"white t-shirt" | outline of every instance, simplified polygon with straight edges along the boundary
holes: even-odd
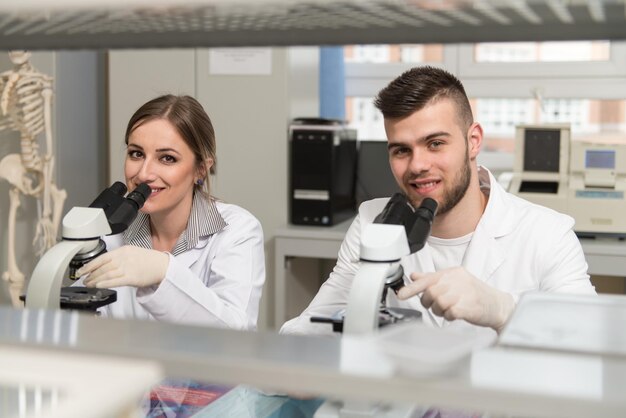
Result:
[[[431,236],[427,239],[430,246],[433,260],[436,271],[463,265],[464,257],[474,232],[472,232],[464,236],[458,238],[448,239],[444,239]]]

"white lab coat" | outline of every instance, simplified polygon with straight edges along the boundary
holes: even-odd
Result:
[[[258,220],[246,210],[238,206],[215,201],[217,209],[227,224],[224,229],[208,237],[201,237],[195,248],[175,256],[171,255],[166,276],[159,286],[144,288],[124,287],[114,288],[117,292],[117,301],[100,309],[103,315],[118,318],[154,319],[185,324],[197,324],[237,329],[256,329],[260,298],[265,278],[264,242],[262,229]],[[104,237],[108,251],[124,245],[123,234]]]
[[[594,294],[595,290],[590,281],[582,248],[573,230],[574,220],[570,217],[541,206],[533,204],[506,192],[497,182],[487,169],[479,167],[480,188],[489,194],[488,204],[475,230],[463,260],[463,266],[472,274],[489,285],[509,293],[517,300],[523,292],[538,291]],[[280,332],[285,333],[327,333],[331,331],[331,325],[310,323],[310,316],[331,316],[345,307],[352,282],[359,265],[360,237],[363,226],[369,224],[382,210],[389,199],[376,199],[363,203],[341,246],[336,266],[311,303],[301,315],[285,323]],[[435,272],[430,246],[426,244],[420,252],[402,258],[401,263],[405,273],[404,281],[408,283],[410,272]],[[442,326],[448,322],[423,308],[417,296],[404,301],[398,300],[393,292],[388,292],[387,301],[388,306],[416,309],[421,312],[425,323],[436,326]],[[464,321],[454,321],[456,326],[470,326]]]

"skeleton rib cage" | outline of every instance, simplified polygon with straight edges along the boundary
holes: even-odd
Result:
[[[29,69],[26,71],[5,76],[0,81],[0,88],[2,92],[0,98],[0,131],[7,130],[14,130],[21,133],[21,156],[24,167],[30,171],[41,171],[43,166],[39,152],[39,146],[36,140],[37,135],[44,131],[45,124],[43,108],[44,100],[42,93],[45,90],[51,90],[51,79]]]

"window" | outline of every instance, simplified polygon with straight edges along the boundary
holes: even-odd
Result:
[[[442,62],[443,58],[443,45],[437,44],[412,44],[410,45],[352,45],[344,47],[345,62],[362,63],[389,63],[393,62],[416,63],[429,63]]]
[[[610,43],[607,41],[581,41],[571,42],[526,42],[504,43],[479,43],[474,45],[474,61],[479,63],[492,62],[572,62],[607,61],[610,59]]]
[[[529,99],[480,98],[471,100],[474,115],[476,120],[480,121],[485,133],[483,150],[489,152],[502,152],[513,153],[515,128],[517,124],[569,123],[571,126],[572,138],[579,139],[603,136],[622,135],[626,142],[626,100],[553,99],[540,100]]]
[[[351,97],[346,99],[346,115],[351,127],[356,128],[358,132],[358,139],[385,139],[385,134],[383,120],[382,116],[373,104],[374,97]]]
[[[428,64],[442,67],[458,76],[464,84],[474,112],[475,119],[483,124],[485,139],[482,155],[492,164],[503,170],[512,169],[514,147],[515,125],[523,123],[571,123],[573,137],[609,136],[626,138],[626,43],[602,41],[487,43],[447,45],[378,45],[374,47],[379,61],[362,58],[368,56],[367,47],[348,46],[344,48],[346,67],[346,113],[351,125],[357,128],[361,139],[384,139],[383,121],[372,100],[379,90],[402,72],[418,64]]]

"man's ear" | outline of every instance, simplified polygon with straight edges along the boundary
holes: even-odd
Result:
[[[479,153],[482,146],[483,136],[483,131],[482,127],[478,122],[474,122],[470,127],[467,134],[468,142],[468,153],[471,160],[475,159]]]

